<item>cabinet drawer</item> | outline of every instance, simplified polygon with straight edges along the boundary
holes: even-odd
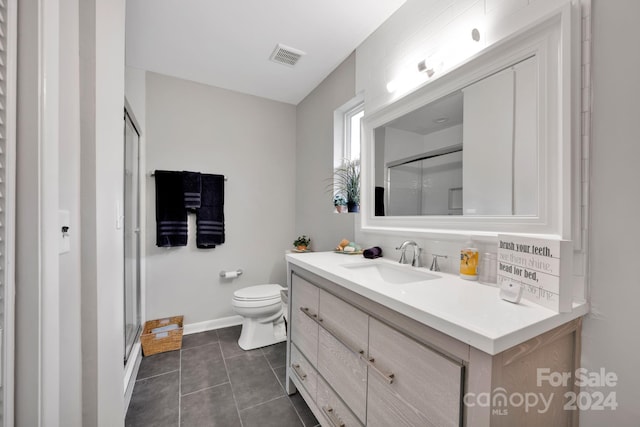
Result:
[[[314,285],[294,274],[292,276],[292,288],[290,291],[291,313],[291,323],[290,328],[291,340],[315,367],[317,363],[318,335],[318,324],[313,320],[314,316],[317,320],[319,297],[319,289]]]
[[[370,365],[368,371],[369,390],[368,417],[368,426],[402,425],[432,426],[449,426],[454,427],[460,426],[462,366],[446,358],[371,317],[369,327],[369,353]]]
[[[319,320],[322,327],[324,328],[345,345],[356,352],[362,351],[366,353],[368,345],[368,315],[344,301],[323,290],[320,290],[319,301]]]
[[[318,376],[316,371],[313,367],[297,348],[294,344],[291,347],[291,362],[289,368],[290,376],[296,378],[301,385],[305,388],[305,390],[315,402],[316,396]]]
[[[354,426],[361,427],[362,425],[356,417],[321,377],[319,377],[317,387],[317,397],[316,402],[323,415],[327,419],[329,427],[352,427]]]
[[[346,347],[324,329],[320,327],[319,334],[318,367],[319,373],[330,385],[363,423],[366,416],[367,366],[358,353],[354,352]]]

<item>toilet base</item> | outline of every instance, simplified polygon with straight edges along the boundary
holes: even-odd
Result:
[[[286,332],[284,320],[281,315],[277,321],[270,321],[263,323],[256,319],[252,318],[244,318],[240,337],[237,344],[244,350],[250,350],[267,346],[286,341]]]

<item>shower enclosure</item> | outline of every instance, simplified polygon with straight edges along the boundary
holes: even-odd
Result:
[[[131,354],[132,349],[141,331],[140,280],[140,178],[139,132],[136,123],[125,107],[124,114],[124,146],[125,150],[124,163],[124,297],[124,363],[126,364]]]

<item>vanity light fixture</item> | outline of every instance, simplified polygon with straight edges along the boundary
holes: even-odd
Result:
[[[418,62],[417,67],[419,72],[426,72],[426,73],[429,79],[430,78],[435,74],[435,72],[433,68],[429,68],[426,63],[426,60],[420,60],[422,61]]]

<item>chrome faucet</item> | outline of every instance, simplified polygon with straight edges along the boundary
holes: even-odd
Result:
[[[447,259],[448,257],[445,255],[441,255],[433,254],[433,258],[432,263],[430,269],[432,271],[440,271],[440,268],[438,264],[438,258],[443,258]]]
[[[420,257],[421,249],[415,241],[410,241],[408,240],[403,242],[400,246],[395,249],[398,250],[402,250],[401,255],[398,263],[405,264],[409,263],[406,258],[406,250],[408,246],[413,246],[413,257],[411,261],[411,265],[415,267],[421,267]]]

